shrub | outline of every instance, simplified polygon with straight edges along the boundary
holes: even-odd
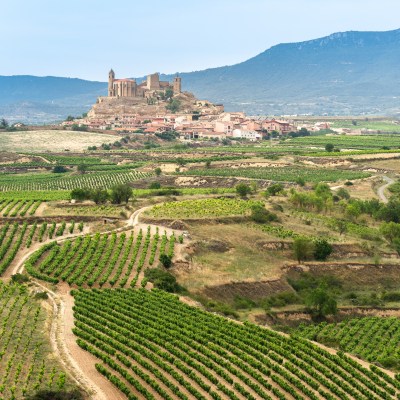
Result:
[[[185,290],[176,282],[176,278],[169,272],[159,268],[155,268],[151,269],[145,269],[145,278],[149,281],[153,283],[154,287],[172,293],[182,292]]]
[[[11,278],[13,282],[18,283],[20,284],[25,283],[29,281],[29,277],[27,275],[23,275],[23,274],[18,273],[13,275],[12,276]]]
[[[310,259],[312,256],[314,252],[314,244],[310,239],[303,237],[299,237],[294,240],[293,245],[293,249],[294,255],[298,262],[304,261]]]
[[[245,197],[252,192],[250,186],[244,183],[238,183],[240,184],[236,185],[236,192],[239,196],[244,197]]]
[[[67,172],[67,168],[63,166],[59,165],[58,165],[54,167],[52,171],[54,173],[65,173]]]
[[[277,215],[267,210],[266,210],[264,206],[260,204],[256,204],[252,206],[251,211],[251,218],[254,222],[259,223],[265,223],[275,221],[279,220],[278,219]]]
[[[332,253],[332,246],[324,239],[319,239],[314,242],[314,258],[317,260],[322,261],[326,260],[328,256]]]
[[[163,267],[167,268],[167,269],[171,267],[172,265],[172,257],[166,254],[161,254],[159,259]]]

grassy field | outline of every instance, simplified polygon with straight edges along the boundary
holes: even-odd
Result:
[[[42,131],[29,131],[3,132],[0,136],[0,148],[2,151],[19,152],[34,152],[41,153],[46,151],[55,152],[63,151],[67,149],[70,151],[80,151],[87,150],[87,146],[98,146],[104,143],[114,142],[118,137],[111,135],[88,132],[84,132],[56,130],[44,130]]]

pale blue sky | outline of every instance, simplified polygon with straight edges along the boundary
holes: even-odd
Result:
[[[309,40],[340,31],[355,30],[388,30],[400,28],[400,0],[176,0],[110,0],[3,0],[1,5],[0,42],[1,55],[0,66],[0,75],[18,75],[22,74],[63,76],[106,81],[108,69],[113,67],[118,77],[140,76],[156,71],[170,73],[197,70],[241,62],[279,43]]]

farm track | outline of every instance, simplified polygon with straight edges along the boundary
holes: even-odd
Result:
[[[387,183],[385,183],[381,186],[378,188],[377,193],[380,199],[383,203],[387,204],[389,200],[388,199],[385,194],[385,189],[386,189],[392,184],[396,181],[386,176],[381,177],[384,178],[382,179]]]
[[[53,317],[51,322],[50,337],[52,347],[55,353],[61,361],[75,381],[87,392],[91,400],[125,400],[126,398],[115,386],[98,372],[94,365],[100,361],[97,358],[80,348],[76,342],[76,338],[73,333],[74,323],[73,311],[74,299],[70,293],[70,287],[64,283],[60,283],[57,288],[57,292],[51,290],[37,281],[33,280],[36,286],[48,293],[53,309]],[[149,224],[140,224],[139,219],[140,215],[150,207],[144,207],[135,211],[130,217],[124,227],[109,231],[103,233],[121,232],[132,229],[136,227],[141,228],[147,227]],[[19,259],[17,264],[11,271],[10,267],[5,273],[4,277],[10,278],[12,274],[24,272],[24,263],[39,247],[53,240],[49,240],[44,242],[33,245],[23,257]],[[85,235],[84,233],[79,233],[57,240],[59,243]],[[172,230],[159,225],[160,232]],[[157,226],[153,225],[151,229],[155,231]]]

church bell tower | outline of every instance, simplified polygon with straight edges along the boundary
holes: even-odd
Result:
[[[109,97],[113,97],[114,93],[113,92],[113,83],[115,78],[115,74],[112,68],[109,72],[108,79],[108,95]]]

